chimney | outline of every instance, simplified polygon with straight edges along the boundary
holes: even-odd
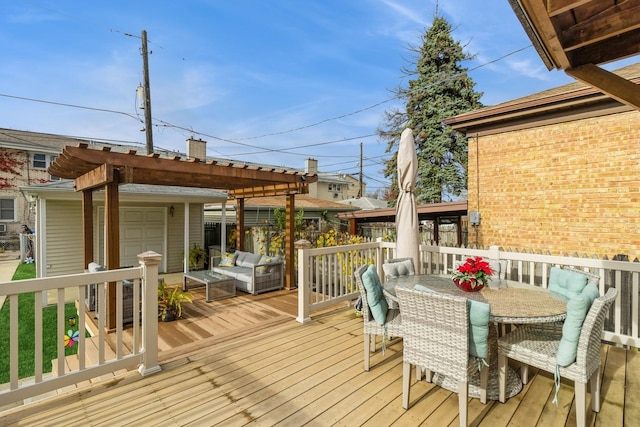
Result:
[[[189,138],[187,141],[187,158],[197,158],[202,161],[206,161],[206,142],[201,139],[197,140],[193,138]]]
[[[318,172],[318,162],[316,159],[308,158],[306,161],[305,172],[308,173],[313,174],[317,174]]]

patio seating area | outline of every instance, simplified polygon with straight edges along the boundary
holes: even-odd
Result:
[[[159,355],[162,371],[143,378],[135,371],[126,372],[110,380],[98,382],[43,401],[7,410],[3,414],[3,425],[62,425],[71,419],[78,425],[140,425],[152,422],[156,425],[245,425],[249,424],[270,425],[454,425],[458,425],[458,395],[433,384],[422,381],[411,384],[411,405],[409,410],[402,409],[402,339],[393,339],[386,343],[385,355],[380,351],[371,354],[371,369],[367,373],[362,367],[363,319],[354,315],[353,307],[338,306],[321,314],[314,313],[312,321],[302,324],[295,321],[297,291],[277,291],[255,296],[238,292],[238,297],[205,302],[205,288],[193,288],[194,303],[186,305],[184,319],[159,324]],[[528,371],[530,379],[521,392],[503,404],[491,400],[484,406],[475,397],[468,401],[469,425],[505,426],[512,425],[547,426],[575,426],[574,386],[572,381],[563,381],[559,396],[560,406],[553,405],[554,375],[532,368]],[[640,357],[637,352],[606,345],[602,347],[602,405],[599,413],[587,412],[587,423],[617,426],[632,425],[640,416],[636,403],[640,395]]]

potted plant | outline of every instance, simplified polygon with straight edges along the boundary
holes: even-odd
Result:
[[[182,290],[179,285],[172,287],[167,286],[163,280],[158,286],[158,298],[159,316],[162,321],[170,321],[181,318],[182,314],[182,304],[192,302],[192,297],[190,293]]]
[[[207,257],[207,253],[205,249],[197,244],[193,244],[195,245],[189,251],[189,267],[193,269],[203,269],[204,267],[205,261]]]
[[[469,257],[464,264],[451,271],[454,283],[462,290],[469,292],[480,291],[485,286],[493,272],[488,262],[482,259],[482,257]]]

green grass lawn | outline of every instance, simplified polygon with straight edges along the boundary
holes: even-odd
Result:
[[[9,383],[9,354],[10,346],[18,345],[19,353],[19,378],[31,377],[35,374],[34,351],[34,344],[35,322],[34,309],[35,293],[19,294],[19,326],[18,343],[10,342],[9,333],[10,324],[9,319],[10,311],[8,298],[0,311],[0,383]],[[64,337],[56,337],[57,313],[57,306],[52,306],[43,308],[43,372],[52,372],[51,360],[57,357],[57,345],[58,339],[64,340]],[[11,281],[17,281],[26,279],[35,278],[35,264],[24,264],[20,263]],[[65,305],[65,318],[78,315],[74,304],[70,303]],[[65,347],[65,355],[77,354],[77,344],[70,348]],[[72,328],[65,326],[65,333],[69,329],[76,331],[77,325]]]

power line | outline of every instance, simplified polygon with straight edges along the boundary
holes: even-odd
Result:
[[[4,94],[0,93],[0,96],[10,98],[34,102],[68,107],[89,110],[93,111],[106,112],[116,114],[124,115],[131,118],[135,119],[136,121],[140,121],[139,117],[132,114],[119,111],[115,110],[84,106],[52,101],[42,100],[33,98]]]

